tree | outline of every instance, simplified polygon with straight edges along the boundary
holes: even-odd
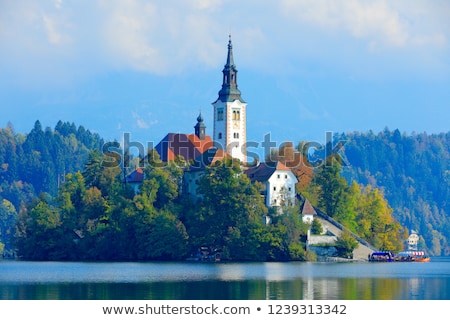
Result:
[[[284,210],[283,214],[275,219],[275,227],[279,228],[281,239],[280,248],[283,253],[277,260],[306,260],[305,243],[301,242],[302,237],[306,236],[308,231],[309,226],[301,220],[299,205],[294,207],[291,207]]]
[[[91,187],[95,187],[99,188],[100,184],[100,177],[103,170],[102,163],[102,156],[99,150],[93,150],[88,154],[88,159],[84,167],[82,174],[85,181],[86,187],[90,188]]]
[[[17,221],[18,216],[15,208],[11,202],[5,199],[0,199],[0,242],[4,246],[0,253],[3,253],[3,248],[4,250],[5,246],[8,251],[13,249],[13,242],[15,225]]]
[[[314,176],[313,181],[314,185],[317,187],[318,201],[319,208],[323,210],[328,215],[332,217],[341,212],[345,209],[345,198],[348,187],[346,180],[340,175],[341,168],[339,164],[332,165],[324,165],[318,168]]]
[[[84,200],[86,190],[85,185],[84,178],[80,172],[73,174],[69,174],[66,176],[66,180],[59,190],[58,199],[61,218],[64,222],[65,226],[71,230],[83,228],[88,219],[84,214]]]
[[[164,168],[158,167],[147,166],[144,171],[145,173],[145,179],[141,190],[145,190],[148,194],[152,189],[154,194],[152,198],[155,207],[162,208],[178,197],[178,192],[183,172],[181,168],[177,166],[174,162],[169,162]]]
[[[359,244],[348,231],[343,230],[337,240],[335,244],[336,247],[338,251],[338,255],[342,257],[349,258],[353,257],[353,250],[357,248]]]
[[[263,217],[267,212],[257,187],[252,184],[247,176],[243,174],[238,163],[233,163],[230,159],[207,168],[205,173],[200,180],[198,192],[202,197],[201,202],[194,207],[188,218],[188,232],[194,246],[208,245],[214,248],[223,249],[226,257],[233,259],[246,260],[250,257],[255,258],[258,239],[257,234],[262,225]]]
[[[321,223],[320,223],[318,219],[313,219],[311,226],[311,234],[315,234],[318,235],[322,233],[323,232],[323,228]]]
[[[187,255],[188,241],[188,236],[184,225],[176,216],[167,211],[163,210],[158,212],[152,217],[147,215],[138,220],[137,229],[138,244],[137,257],[141,260],[178,260],[183,258]]]
[[[355,212],[351,215],[354,221],[350,223],[350,219],[343,220],[343,223],[353,231],[378,248],[384,250],[397,252],[402,250],[403,246],[401,226],[394,218],[392,209],[384,198],[380,190],[373,188],[370,185],[364,188],[353,186],[350,190],[354,191],[351,198],[355,200],[347,205],[348,212]]]
[[[370,186],[362,187],[354,182],[349,187],[346,181],[341,175],[340,165],[335,164],[332,166],[325,166],[321,167],[316,171],[313,182],[316,187],[317,196],[320,208],[340,223],[376,247],[385,250],[397,252],[401,250],[402,244],[401,225],[393,218],[393,211],[379,189]]]
[[[32,260],[62,260],[67,259],[75,252],[72,234],[61,228],[62,222],[57,209],[49,203],[49,199],[41,198],[36,201],[36,203],[31,206],[27,212],[24,212],[19,215],[17,246],[18,256]]]

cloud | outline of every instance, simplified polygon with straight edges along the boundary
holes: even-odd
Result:
[[[397,1],[403,5],[396,7],[386,0],[376,0],[372,1],[364,0],[282,0],[282,12],[287,16],[300,22],[332,32],[342,31],[355,38],[365,40],[369,49],[374,49],[381,46],[404,47],[410,45],[443,45],[446,41],[446,37],[442,32],[435,30],[429,30],[429,34],[422,34],[414,26],[418,24],[422,24],[424,19],[430,19],[430,17],[424,17],[420,11],[412,11],[407,9],[411,2]],[[414,2],[414,6],[418,5],[428,11],[430,6],[419,1],[419,3]]]
[[[62,5],[62,0],[55,0],[54,4],[55,8],[60,9],[61,9]]]
[[[43,23],[45,27],[46,33],[47,31],[47,36],[49,43],[57,45],[69,40],[69,38],[64,35],[59,28],[55,19],[51,18],[50,16],[44,15],[43,18]]]
[[[167,4],[163,2],[151,3],[140,0],[131,0],[126,2],[122,1],[100,1],[100,9],[102,13],[99,27],[110,57],[114,63],[127,66],[137,70],[160,74],[169,74],[178,73],[193,65],[212,65],[218,63],[217,56],[213,53],[218,53],[217,36],[220,32],[217,27],[219,23],[215,18],[215,12],[220,6],[223,1],[199,0],[191,2],[179,2]],[[223,35],[222,39],[227,36]]]
[[[115,62],[136,69],[157,72],[162,72],[166,67],[163,57],[156,43],[152,41],[151,37],[158,25],[157,21],[156,6],[150,3],[145,5],[138,3],[138,1],[107,1],[101,4],[101,9],[103,13],[103,19],[98,27],[101,29],[101,35],[106,46],[105,52],[109,52],[109,56]]]
[[[191,2],[199,9],[211,9],[213,10],[218,8],[222,5],[223,1],[221,0],[192,0]]]
[[[132,111],[132,118],[134,119],[135,123],[136,126],[141,129],[148,129],[152,126],[158,124],[158,120],[156,119],[152,119],[152,114],[148,113],[144,115],[136,111]]]
[[[416,0],[412,6],[410,1],[400,0],[393,2],[382,0],[285,0],[265,3],[255,0],[242,1],[234,0],[153,1],[137,0],[104,0],[68,2],[61,0],[43,1],[21,0],[2,3],[0,13],[0,67],[10,82],[22,83],[35,86],[52,84],[56,86],[67,81],[85,80],[93,75],[114,71],[136,71],[161,75],[171,75],[200,70],[215,69],[223,64],[228,33],[232,33],[236,51],[236,63],[258,71],[270,61],[270,68],[264,67],[265,73],[285,72],[310,57],[337,65],[334,55],[357,57],[370,53],[383,53],[392,49],[407,49],[397,55],[407,55],[418,61],[443,61],[443,54],[434,60],[436,48],[448,50],[450,11],[449,4],[433,5],[428,1]],[[355,39],[364,45],[364,52],[347,38]],[[334,41],[341,47],[332,52],[328,40]],[[426,49],[426,53],[408,50],[417,48]],[[324,32],[331,36],[322,40]]]

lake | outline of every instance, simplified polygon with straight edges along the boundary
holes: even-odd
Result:
[[[412,300],[450,300],[450,257],[433,257],[430,263],[399,262],[395,263],[371,263],[367,262],[343,263],[298,262],[236,263],[153,262],[122,263],[60,262],[36,262],[0,260],[0,299],[53,300],[146,300],[151,299],[156,300],[266,300],[271,299],[296,300],[300,299],[331,300]]]

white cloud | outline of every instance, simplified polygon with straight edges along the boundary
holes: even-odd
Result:
[[[141,129],[147,129],[154,125],[158,124],[158,120],[156,119],[152,119],[152,115],[151,113],[141,114],[142,113],[136,111],[132,111],[132,118],[134,119],[135,123],[136,126]]]
[[[62,5],[62,0],[55,0],[54,4],[55,6],[55,8],[60,9],[61,9]]]
[[[100,10],[102,14],[102,19],[97,27],[101,29],[101,35],[103,43],[106,47],[104,52],[108,54],[113,60],[113,62],[140,70],[150,70],[156,72],[162,72],[166,69],[166,64],[156,43],[152,41],[152,37],[158,25],[157,20],[156,7],[150,3],[145,5],[137,1],[106,1],[101,4]]]
[[[215,35],[219,33],[216,22],[211,12],[220,7],[221,1],[206,1],[182,2],[166,4],[162,2],[150,3],[140,0],[124,1],[100,1],[100,9],[102,16],[99,22],[99,27],[107,49],[108,54],[114,63],[127,66],[135,69],[159,74],[176,73],[187,68],[190,64],[201,65],[211,65],[217,62],[217,58],[210,52],[217,53]]]
[[[282,0],[282,12],[291,19],[295,19],[300,23],[305,23],[315,27],[319,27],[331,32],[344,32],[356,38],[366,40],[369,48],[373,49],[381,46],[404,47],[410,45],[424,45],[428,44],[441,45],[446,42],[446,37],[442,32],[435,30],[428,30],[429,34],[423,34],[413,26],[417,24],[422,24],[424,19],[432,18],[422,16],[420,11],[412,11],[407,8],[413,4],[409,1],[396,1],[397,6],[391,5],[393,2],[381,0]],[[427,8],[427,3],[413,3]]]
[[[61,31],[60,31],[56,22],[55,19],[51,18],[50,16],[44,15],[43,18],[43,22],[47,35],[48,41],[52,44],[56,44],[56,45],[60,44],[69,38],[65,36],[64,36]]]
[[[363,57],[369,52],[384,52],[393,49],[407,49],[409,59],[421,60],[426,47],[427,61],[433,62],[437,48],[447,50],[450,33],[450,11],[449,4],[439,7],[423,0],[416,0],[414,6],[405,0],[392,2],[384,0],[285,0],[273,2],[227,0],[159,1],[131,0],[106,0],[67,2],[62,0],[42,2],[24,0],[0,5],[0,67],[21,81],[36,84],[51,80],[52,85],[60,83],[60,79],[76,79],[111,70],[134,70],[163,75],[181,74],[187,70],[201,70],[222,67],[224,60],[228,33],[232,32],[237,65],[260,70],[262,65],[267,73],[285,72],[292,66],[298,66],[301,60],[311,58],[337,65],[333,55],[349,56],[348,60],[352,63],[355,57]],[[328,40],[335,41],[339,48],[332,52]],[[355,39],[364,45],[363,51],[348,39]],[[321,37],[325,32],[330,35],[325,41]],[[423,50],[414,52],[410,48]],[[406,51],[394,53],[404,55]],[[440,51],[440,61],[444,55]]]
[[[191,1],[196,8],[201,9],[209,9],[213,10],[218,8],[222,5],[223,1],[221,0],[193,0]]]

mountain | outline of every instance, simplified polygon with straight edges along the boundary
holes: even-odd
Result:
[[[364,185],[369,184],[382,190],[390,205],[394,210],[394,217],[404,226],[419,233],[422,238],[422,249],[426,250],[433,255],[450,255],[450,132],[435,134],[420,133],[402,134],[398,129],[393,131],[386,129],[376,135],[371,131],[364,133],[356,132],[336,135],[335,139],[345,140],[345,155],[348,166],[344,170],[343,174],[349,182],[353,180]]]

